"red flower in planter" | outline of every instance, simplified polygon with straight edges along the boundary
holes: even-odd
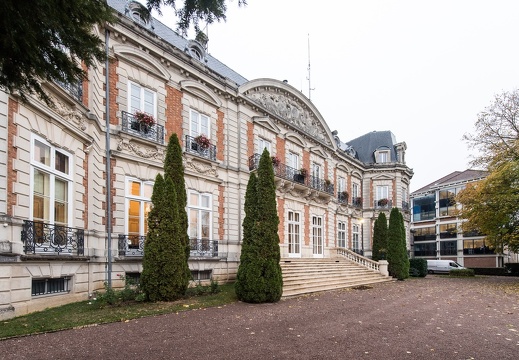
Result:
[[[209,147],[211,144],[210,140],[205,135],[201,134],[202,135],[199,135],[194,139],[197,144],[202,148],[205,149],[209,148]]]
[[[137,110],[134,115],[134,118],[141,124],[149,126],[153,126],[155,123],[153,116],[144,112]]]

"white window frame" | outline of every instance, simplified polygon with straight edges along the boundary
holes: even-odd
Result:
[[[344,191],[346,191],[346,187],[345,178],[341,176],[339,176],[338,179],[337,190],[338,194],[339,194]]]
[[[128,112],[132,114],[137,110],[147,113],[151,115],[156,119],[157,117],[157,95],[156,91],[152,90],[132,81],[128,81]],[[139,101],[138,107],[134,104],[131,103],[134,98],[134,88],[138,88],[139,92],[138,103]],[[152,96],[152,101],[146,101],[146,95]]]
[[[360,188],[358,184],[356,183],[352,183],[352,198],[355,198],[360,197],[359,192],[359,188]]]
[[[337,226],[337,246],[340,247],[345,248],[347,247],[346,234],[346,223],[342,221],[338,221]]]
[[[57,179],[67,183],[67,218],[65,223],[59,224],[69,227],[72,225],[73,211],[73,179],[74,159],[73,154],[58,148],[52,145],[41,137],[34,135],[31,137],[30,184],[30,220],[34,220],[34,194],[35,188],[34,177],[35,169],[48,175],[49,179],[48,213],[47,218],[36,220],[51,224],[55,224],[55,213],[51,210],[55,209],[56,197],[55,187]],[[49,163],[48,165],[34,159],[36,141],[49,148]],[[68,157],[68,174],[55,169],[56,161],[56,153],[62,154]]]
[[[301,232],[302,226],[301,217],[301,213],[299,212],[289,210],[287,215],[288,229],[288,253],[289,257],[301,257]]]
[[[311,175],[313,176],[314,180],[318,180],[322,178],[323,177],[322,174],[323,174],[322,170],[322,166],[319,164],[314,162],[313,164],[312,162],[312,171]]]
[[[125,177],[125,209],[129,210],[131,201],[139,202],[139,229],[138,234],[130,234],[130,228],[129,224],[130,220],[130,216],[129,211],[125,211],[125,233],[129,236],[127,244],[135,246],[140,245],[129,235],[135,236],[146,236],[148,231],[147,224],[147,217],[152,206],[151,198],[154,182],[150,181],[145,181],[132,177]],[[130,184],[133,182],[140,184],[140,195],[132,194]],[[146,189],[152,190],[147,197]]]
[[[200,135],[205,135],[209,139],[211,139],[211,121],[210,117],[197,111],[193,109],[190,109],[190,135],[194,138]]]
[[[360,243],[359,240],[359,228],[360,228],[358,224],[354,224],[353,226],[352,224],[352,250],[356,252],[358,252],[362,249],[359,248]]]
[[[187,196],[188,194],[188,205],[187,203],[188,221],[189,226],[188,228],[188,232],[190,239],[196,239],[211,240],[213,239],[212,218],[213,217],[212,204],[213,198],[212,194],[205,192],[200,192],[193,190],[189,190]],[[203,237],[202,233],[203,231],[202,227],[203,225],[202,221],[203,213],[208,213],[209,216],[208,221],[208,235]],[[192,232],[192,228],[191,228],[193,212],[197,212],[197,222],[196,237],[191,236]],[[198,204],[192,204],[191,199],[194,194],[198,197]],[[203,206],[202,200],[207,198],[208,206]]]
[[[323,216],[313,215],[312,216],[311,230],[312,238],[312,248],[313,256],[319,258],[324,256],[324,224],[323,226],[324,221]]]
[[[389,186],[387,185],[378,185],[380,186],[376,186],[376,200],[387,199],[389,200]]]
[[[272,152],[271,150],[272,146],[271,142],[267,140],[260,137],[258,139],[258,152],[260,155],[262,154],[264,149],[266,148],[270,155],[271,154],[272,156]]]
[[[379,150],[377,151],[376,152],[376,163],[386,163],[390,162],[391,158],[390,157],[390,151],[388,150]]]

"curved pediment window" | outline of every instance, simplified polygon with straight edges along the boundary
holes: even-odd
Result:
[[[389,149],[384,147],[385,148],[380,148],[375,151],[375,162],[378,163],[387,163],[391,162],[391,154]]]
[[[201,62],[205,62],[206,60],[206,51],[204,47],[199,41],[195,40],[190,40],[186,46],[186,52],[192,57],[196,59]]]

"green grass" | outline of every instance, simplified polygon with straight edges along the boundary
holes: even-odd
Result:
[[[39,333],[51,332],[97,324],[124,321],[149,316],[173,313],[195,309],[220,306],[238,301],[234,291],[234,284],[218,285],[219,292],[212,294],[204,294],[197,297],[196,292],[190,292],[195,295],[173,302],[129,302],[117,305],[109,305],[99,306],[93,301],[84,301],[53,308],[0,322],[0,339]]]

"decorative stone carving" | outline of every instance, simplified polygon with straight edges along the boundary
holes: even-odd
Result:
[[[134,154],[140,157],[148,159],[153,159],[158,161],[163,162],[165,157],[163,151],[156,148],[152,149],[135,143],[132,141],[127,139],[121,138],[116,146],[119,151],[126,151]]]
[[[64,119],[76,124],[78,128],[84,131],[86,128],[85,120],[81,112],[77,109],[69,107],[68,105],[56,98],[53,98],[54,106],[54,111]]]
[[[331,141],[327,135],[325,130],[320,122],[311,111],[297,101],[282,94],[272,92],[260,91],[255,92],[249,92],[247,95],[249,98],[262,106],[266,109],[274,113],[305,133],[325,144],[331,145]]]
[[[189,169],[194,171],[200,174],[209,175],[211,175],[215,177],[218,177],[218,173],[215,167],[210,165],[211,164],[200,163],[202,162],[192,161],[195,159],[191,158],[187,158],[185,164],[186,169]]]

